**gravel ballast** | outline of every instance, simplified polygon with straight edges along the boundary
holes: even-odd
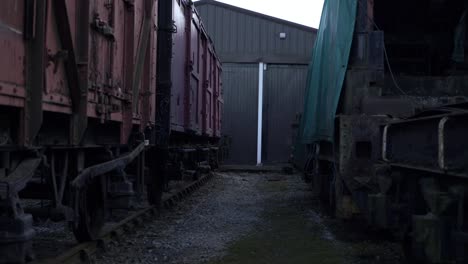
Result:
[[[345,224],[322,213],[308,186],[302,180],[300,175],[225,172],[219,173],[207,184],[174,208],[163,212],[159,217],[125,238],[108,246],[106,251],[96,256],[95,263],[353,263],[401,263],[401,255],[397,244],[377,239],[362,232],[349,223]]]

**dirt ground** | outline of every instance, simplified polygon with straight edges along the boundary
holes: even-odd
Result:
[[[396,263],[402,263],[401,253],[398,244],[383,240],[380,234],[368,231],[362,222],[346,223],[326,216],[307,185],[302,180],[300,175],[286,175],[271,173],[266,174],[254,173],[227,173],[217,173],[215,178],[180,205],[171,210],[162,213],[160,217],[120,243],[109,246],[106,252],[101,254],[95,259],[96,263],[203,263],[214,264],[229,263]]]

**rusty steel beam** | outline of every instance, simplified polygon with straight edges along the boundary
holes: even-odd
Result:
[[[78,111],[74,111],[72,119],[71,143],[74,145],[79,145],[84,137],[88,124],[87,108],[88,98],[88,77],[89,65],[88,61],[90,24],[89,11],[89,0],[81,0],[77,2],[76,13],[78,18],[77,22],[76,45],[75,49],[76,53],[76,59],[79,81],[79,101],[76,105]]]
[[[86,83],[87,75],[80,76],[77,60],[77,54],[74,46],[70,21],[68,15],[67,5],[65,0],[54,0],[54,11],[57,21],[57,26],[62,47],[66,52],[65,69],[72,103],[73,113],[73,130],[71,138],[71,143],[77,145],[80,143],[87,126],[87,114],[86,110],[87,96],[87,85]],[[87,1],[82,1],[80,8],[81,13],[87,13],[87,9],[88,5]],[[83,31],[81,37],[87,32],[86,28],[80,28],[79,30]],[[87,16],[85,16],[80,18],[87,22]],[[82,47],[87,49],[87,44]]]
[[[193,130],[192,123],[193,125],[192,119],[191,121],[192,116],[191,112],[192,104],[192,86],[191,88],[192,69],[193,65],[191,63],[191,49],[192,49],[191,45],[192,43],[191,38],[192,32],[191,28],[192,24],[192,8],[186,8],[185,13],[186,24],[185,25],[185,32],[187,39],[185,42],[185,47],[186,51],[185,56],[184,78],[185,86],[184,111],[184,128],[186,129]]]
[[[44,89],[45,81],[46,55],[46,29],[47,5],[47,1],[36,1],[35,3],[31,3],[31,8],[35,9],[35,18],[33,26],[34,32],[31,39],[28,44],[28,60],[27,67],[28,71],[27,84],[26,101],[24,115],[25,113],[25,118],[24,145],[32,145],[33,142],[39,131],[43,121],[42,96]]]
[[[173,86],[171,73],[172,65],[173,43],[173,34],[176,30],[172,16],[173,12],[173,6],[171,1],[159,1],[158,6],[159,11],[158,18],[158,25],[157,62],[157,72],[156,76],[157,80],[156,107],[155,111],[156,115],[155,119],[156,125],[155,133],[153,135],[152,141],[162,149],[167,149],[169,145],[171,129],[171,91]]]
[[[152,28],[152,17],[154,6],[155,0],[145,0],[145,12],[144,19],[142,23],[142,29],[137,51],[138,51],[135,66],[133,78],[132,91],[132,109],[135,113],[137,111],[139,99],[138,89],[140,85],[145,61],[147,55],[148,45]]]
[[[124,58],[123,57],[125,67],[124,72],[124,94],[130,94],[132,89],[134,72],[134,56],[135,50],[134,46],[135,24],[135,9],[133,1],[126,1],[124,13]],[[133,113],[133,109],[131,104],[127,102],[122,104],[123,120],[121,130],[121,138],[120,140],[122,144],[127,143],[132,130]]]
[[[402,121],[392,122],[383,127],[382,145],[382,159],[393,166],[425,171],[456,176],[468,177],[468,167],[465,162],[468,154],[465,150],[468,145],[468,141],[465,136],[468,132],[468,113],[462,109],[454,109],[453,111],[441,115],[437,112],[431,116],[424,116]]]
[[[78,69],[76,61],[75,49],[74,48],[67,8],[65,0],[54,0],[54,13],[56,17],[59,36],[61,43],[62,47],[66,52],[65,69],[69,86],[73,109],[73,110],[77,112],[80,99],[81,99],[80,94],[79,76]]]

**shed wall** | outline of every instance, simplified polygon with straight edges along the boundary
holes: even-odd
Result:
[[[263,145],[262,149],[264,163],[283,163],[288,162],[294,145],[294,139],[296,131],[293,127],[298,115],[303,112],[303,109],[308,66],[304,65],[273,65],[269,64],[265,73],[264,102]]]
[[[223,123],[222,127],[223,135],[228,139],[230,147],[229,155],[224,163],[233,164],[255,164],[256,160],[257,132],[257,122],[258,78],[258,64],[233,64],[225,63],[223,66],[223,80],[225,104],[223,114]]]
[[[208,3],[194,2],[200,15],[216,47],[217,52],[223,65],[224,108],[223,133],[228,139],[230,147],[230,153],[225,162],[232,164],[255,164],[257,147],[258,63],[263,62],[267,64],[267,69],[264,74],[264,92],[262,146],[263,163],[283,163],[288,161],[292,152],[294,130],[292,126],[296,120],[296,116],[303,111],[303,103],[308,64],[312,56],[313,47],[316,37],[316,30],[311,28],[219,3]],[[280,33],[286,33],[286,39],[280,39]]]
[[[275,63],[308,64],[311,57],[312,47],[316,37],[316,33],[311,29],[307,30],[301,27],[297,27],[244,13],[228,9],[220,6],[209,4],[196,6],[203,20],[206,28],[214,42],[218,53],[222,62],[239,63],[249,63],[258,62]],[[280,39],[279,35],[286,32],[286,39]]]

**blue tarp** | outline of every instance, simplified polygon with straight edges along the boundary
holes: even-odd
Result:
[[[308,144],[322,140],[333,141],[334,127],[334,120],[346,72],[353,38],[357,7],[357,0],[325,0],[319,29],[314,49],[312,60],[309,66],[309,71],[306,92],[305,104],[299,137],[299,144]]]

